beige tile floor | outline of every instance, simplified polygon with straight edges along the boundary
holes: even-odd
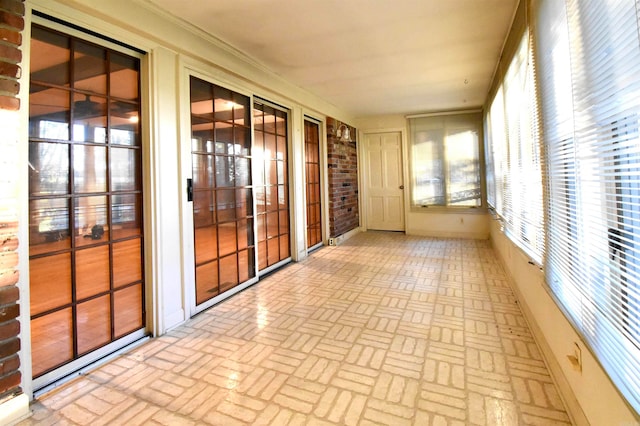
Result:
[[[243,292],[201,314],[179,328],[136,349],[46,395],[33,405],[33,416],[22,425],[72,424],[89,425],[109,424],[218,425],[262,424],[285,425],[362,424],[413,425],[526,425],[571,424],[561,400],[488,241],[428,239],[393,233],[371,232],[357,235],[338,247],[321,248],[303,262],[291,264]]]

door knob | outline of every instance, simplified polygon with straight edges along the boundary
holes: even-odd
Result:
[[[403,190],[404,189],[404,185],[400,185],[399,188],[399,189]]]

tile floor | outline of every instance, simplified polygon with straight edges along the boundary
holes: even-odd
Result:
[[[86,425],[112,424],[217,425],[266,424],[278,425],[369,424],[404,425],[526,425],[571,424],[562,403],[492,249],[487,241],[429,239],[393,233],[374,232],[359,234],[339,246],[321,248],[303,262],[291,264],[243,292],[201,314],[179,328],[136,349],[46,395],[33,405],[33,416],[21,425],[75,424]]]

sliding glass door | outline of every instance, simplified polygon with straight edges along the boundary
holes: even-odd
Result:
[[[320,166],[320,138],[319,123],[305,119],[304,124],[305,150],[306,203],[307,235],[307,247],[311,248],[323,243],[322,242],[321,187]]]
[[[140,132],[140,59],[51,30],[34,25],[32,29],[29,111],[29,222],[31,345],[33,373],[35,379],[46,374],[49,378],[33,381],[36,387],[65,374],[60,368],[117,341],[138,331],[141,335],[145,326],[142,199],[142,150]]]
[[[254,104],[255,166],[255,190],[257,209],[256,216],[257,220],[258,262],[261,271],[290,258],[289,194],[287,135],[288,127],[288,116],[286,111],[257,100]]]
[[[191,133],[192,183],[195,269],[195,290],[196,306],[201,304],[228,290],[255,277],[255,256],[251,145],[250,102],[248,97],[194,77],[190,77]]]

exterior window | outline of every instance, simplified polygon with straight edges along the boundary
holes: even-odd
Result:
[[[481,144],[481,113],[410,118],[412,174],[412,206],[417,207],[442,206],[481,207],[481,186],[479,153]]]
[[[539,116],[537,109],[532,52],[530,48],[529,32],[525,31],[521,37],[501,83],[497,88],[489,109],[486,120],[488,138],[487,145],[487,192],[491,197],[488,202],[503,221],[505,232],[511,240],[523,249],[536,263],[542,263],[544,248],[544,229],[542,167],[539,131],[537,131]],[[557,185],[563,180],[556,179],[552,184]]]
[[[638,17],[635,2],[604,2],[597,0],[559,2],[550,0],[536,2],[536,52],[540,52],[539,80],[547,180],[547,243],[545,255],[546,280],[559,305],[581,335],[613,382],[637,412],[640,407],[640,371],[635,367],[640,356],[640,243],[638,236],[640,225],[640,136],[639,128],[640,104],[640,48],[638,44]]]

